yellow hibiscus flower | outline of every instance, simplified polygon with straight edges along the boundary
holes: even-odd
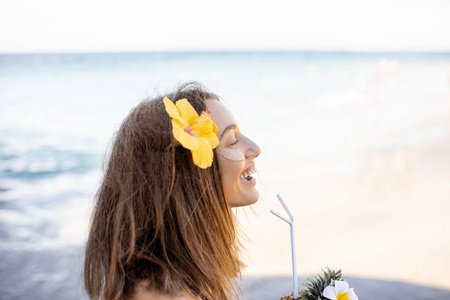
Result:
[[[180,99],[174,104],[169,98],[164,97],[163,101],[167,112],[171,118],[173,136],[183,147],[191,151],[194,163],[199,167],[204,169],[211,166],[213,158],[213,149],[218,146],[219,142],[217,135],[218,129],[216,125],[212,120],[208,111],[204,112],[199,116],[187,99]]]

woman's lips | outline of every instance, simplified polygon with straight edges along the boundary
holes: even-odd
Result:
[[[246,177],[249,175],[252,175],[249,173],[253,171],[253,174],[256,170],[255,169],[255,163],[253,162],[251,162],[242,172],[240,175]]]
[[[252,176],[251,175],[255,173],[256,173],[256,169],[252,169],[247,172],[240,175],[240,180],[244,183],[253,185],[256,184],[256,179]]]
[[[250,176],[256,172],[256,170],[254,169],[252,169],[248,171],[244,173],[243,173],[240,175],[241,179],[244,179],[248,177],[249,176]]]

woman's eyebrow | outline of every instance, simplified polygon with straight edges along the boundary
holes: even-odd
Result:
[[[237,126],[234,124],[227,126],[223,132],[221,134],[219,138],[219,139],[223,139],[222,138],[226,132],[232,129],[234,130],[234,128],[235,130]]]

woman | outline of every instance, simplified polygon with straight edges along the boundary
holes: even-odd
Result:
[[[231,208],[255,203],[259,197],[252,174],[255,166],[254,160],[260,153],[259,147],[241,133],[234,117],[215,95],[204,90],[199,84],[193,83],[184,86],[166,97],[143,101],[129,113],[116,134],[102,182],[97,194],[86,250],[84,277],[87,292],[91,299],[227,299],[238,296],[237,278],[243,265],[238,256],[240,248],[235,221]]]

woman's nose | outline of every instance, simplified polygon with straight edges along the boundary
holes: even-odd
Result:
[[[252,140],[248,139],[249,143],[249,145],[248,149],[245,154],[246,159],[252,158],[253,159],[259,156],[261,152],[261,150],[258,145],[254,142]]]

